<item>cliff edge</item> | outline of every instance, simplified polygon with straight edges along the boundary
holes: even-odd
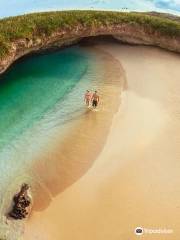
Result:
[[[139,44],[157,46],[169,50],[180,53],[180,22],[178,17],[171,19],[165,14],[152,14],[132,12],[133,13],[104,11],[77,11],[66,11],[50,12],[29,14],[15,17],[11,17],[0,20],[0,73],[2,73],[16,60],[22,56],[32,52],[54,47],[60,47],[76,43],[85,37],[105,35],[110,35],[122,42],[133,44]]]

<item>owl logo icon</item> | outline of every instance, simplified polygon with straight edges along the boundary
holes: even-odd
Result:
[[[143,235],[143,228],[141,227],[136,227],[135,230],[135,234],[141,236],[139,235]]]

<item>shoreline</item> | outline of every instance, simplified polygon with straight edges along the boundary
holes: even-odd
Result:
[[[97,113],[87,108],[83,115],[77,119],[75,119],[73,125],[69,127],[68,131],[62,140],[61,135],[56,133],[56,136],[48,146],[48,149],[44,151],[42,155],[38,156],[36,163],[32,168],[31,171],[38,175],[42,183],[40,187],[36,186],[37,198],[35,192],[35,204],[33,208],[36,211],[41,211],[49,205],[52,199],[65,190],[85,174],[88,169],[92,167],[97,156],[102,150],[109,132],[109,128],[111,125],[113,116],[118,109],[119,101],[119,94],[122,90],[125,81],[122,68],[116,60],[112,58],[112,56],[99,49],[86,46],[82,46],[88,51],[94,52],[97,56],[97,63],[101,65],[97,67],[99,72],[98,74],[100,78],[97,81],[96,87],[100,92],[102,99],[99,105]],[[42,199],[48,199],[47,192],[49,196],[51,196],[47,202]],[[111,72],[116,69],[115,74]],[[38,199],[40,195],[40,202]],[[116,78],[116,77],[118,77],[118,82]],[[110,97],[112,93],[113,97]],[[44,207],[42,206],[44,201]]]
[[[42,211],[48,207],[54,197],[65,190],[70,185],[79,179],[92,165],[97,155],[101,150],[107,135],[109,130],[109,126],[111,123],[113,114],[117,111],[117,107],[118,103],[117,99],[121,90],[121,82],[115,80],[113,83],[113,77],[109,79],[107,73],[110,74],[113,69],[117,69],[116,73],[121,79],[121,68],[116,60],[115,60],[108,54],[101,50],[83,45],[84,50],[88,52],[89,50],[97,59],[97,70],[97,77],[94,75],[95,86],[102,92],[100,93],[108,96],[103,98],[103,107],[100,103],[100,111],[96,112],[85,110],[84,114],[75,119],[64,128],[70,128],[65,131],[66,136],[63,140],[61,128],[56,127],[51,134],[47,133],[49,137],[49,141],[44,140],[39,146],[41,148],[39,153],[33,153],[33,159],[34,163],[31,167],[30,163],[27,171],[23,174],[24,178],[28,180],[28,184],[32,186],[33,204],[33,210],[30,217],[33,216],[36,211]],[[15,228],[18,234],[23,232],[24,225],[28,219],[22,221],[6,220],[5,217],[2,221],[3,228],[11,231]],[[110,93],[114,94],[113,101],[109,102]],[[10,190],[8,190],[8,197],[7,195],[8,203],[10,200]],[[5,212],[5,205],[10,205],[3,200],[4,204],[3,208]],[[12,189],[19,187],[13,183]],[[80,160],[83,155],[85,160]],[[20,175],[17,184],[18,184],[21,178]],[[99,122],[104,120],[104,124]],[[91,142],[94,137],[94,143]],[[111,85],[110,90],[109,89],[109,84]],[[100,141],[103,137],[104,141]],[[105,82],[103,78],[107,79]],[[86,149],[83,147],[87,145]],[[89,70],[91,75],[91,70]]]
[[[114,59],[111,55],[98,48],[84,46],[86,50],[93,51],[98,55],[99,63],[101,63],[102,67],[100,76],[104,82],[101,86],[100,95],[103,96],[99,107],[98,108],[98,112],[92,112],[91,110],[87,110],[82,119],[78,119],[74,127],[69,131],[71,132],[69,136],[65,137],[64,141],[61,141],[61,147],[58,146],[58,135],[56,139],[57,144],[52,143],[53,147],[49,145],[48,150],[43,153],[42,158],[52,163],[48,166],[41,161],[37,161],[37,164],[33,167],[31,171],[35,171],[39,176],[45,187],[36,186],[36,192],[34,198],[34,203],[33,210],[27,222],[31,222],[33,218],[45,211],[54,204],[55,199],[59,197],[70,188],[72,184],[76,183],[93,166],[95,160],[102,150],[112,123],[112,118],[118,110],[119,100],[119,96],[122,88],[126,85],[125,82],[123,70],[118,61]],[[48,159],[47,155],[48,155],[52,158]],[[28,236],[24,237],[28,239]]]
[[[178,94],[180,87],[178,83],[179,73],[178,67],[180,62],[179,55],[174,54],[151,47],[134,47],[122,45],[100,43],[97,47],[108,52],[121,63],[128,81],[128,85],[121,97],[122,101],[118,111],[114,116],[107,139],[102,151],[97,157],[92,167],[79,179],[60,194],[56,196],[45,210],[33,214],[26,224],[24,239],[29,240],[40,237],[49,240],[59,239],[68,240],[74,239],[101,240],[123,238],[137,239],[134,233],[135,227],[140,226],[148,228],[165,228],[173,229],[173,235],[160,235],[146,236],[147,239],[165,239],[178,240],[179,233],[178,220],[180,215],[179,206],[179,175],[178,171],[179,165],[178,157],[180,148],[177,134],[180,129],[178,114],[180,100]],[[171,138],[171,143],[167,140]]]

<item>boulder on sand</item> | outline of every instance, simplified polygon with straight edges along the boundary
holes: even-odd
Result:
[[[8,215],[13,218],[16,219],[23,219],[27,217],[30,211],[30,209],[32,202],[31,198],[28,191],[30,188],[31,187],[27,184],[23,184],[19,193],[16,194],[13,199],[13,205],[12,209],[9,213]]]

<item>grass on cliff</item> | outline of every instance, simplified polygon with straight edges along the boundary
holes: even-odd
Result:
[[[173,37],[180,37],[180,22],[171,20],[167,18],[155,16],[151,16],[144,13],[127,13],[123,12],[87,11],[77,11],[72,11],[36,13],[30,14],[15,17],[11,17],[0,20],[0,58],[4,57],[8,52],[11,46],[11,42],[21,38],[34,39],[41,36],[48,36],[54,31],[61,29],[72,30],[75,26],[80,25],[91,28],[101,26],[101,25],[106,26],[127,23],[132,25],[137,24],[144,27],[148,31],[152,33],[157,31],[164,35],[167,35]]]

